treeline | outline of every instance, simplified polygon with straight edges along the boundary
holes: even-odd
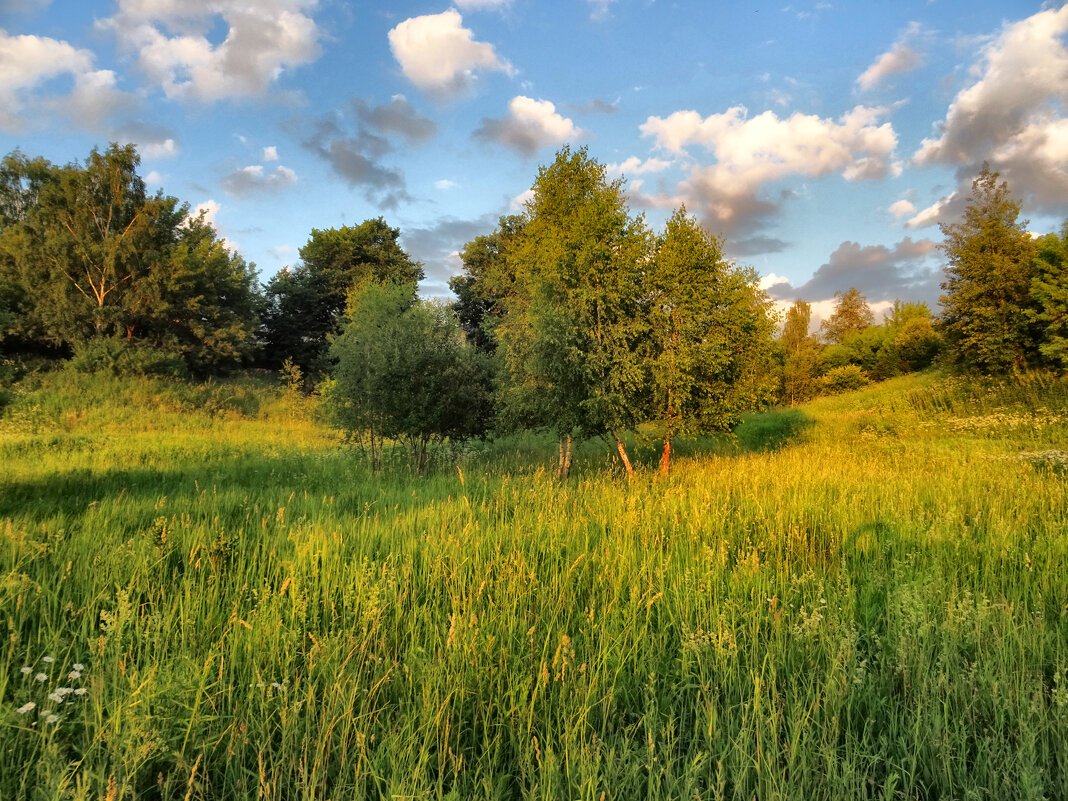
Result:
[[[229,249],[206,219],[172,196],[146,193],[134,147],[113,145],[80,163],[58,166],[14,152],[0,165],[0,349],[65,357],[77,369],[207,376],[251,364],[282,370],[291,384],[319,390],[333,422],[365,445],[377,466],[384,442],[406,442],[420,471],[434,442],[459,441],[492,431],[549,430],[559,438],[558,473],[567,475],[574,438],[600,436],[612,443],[628,473],[633,471],[624,433],[640,429],[661,443],[661,471],[668,472],[674,439],[731,430],[745,410],[851,389],[936,363],[989,373],[1068,367],[1068,223],[1062,235],[1031,236],[1006,185],[985,167],[961,223],[943,226],[947,264],[940,318],[924,304],[899,301],[879,324],[858,289],[838,292],[834,313],[813,332],[810,304],[798,300],[780,322],[754,271],[726,259],[723,243],[680,207],[657,233],[627,206],[622,180],[611,180],[585,149],[564,148],[538,174],[523,213],[501,218],[496,229],[467,243],[462,251],[463,273],[450,281],[455,303],[419,299],[416,288],[424,269],[399,246],[400,232],[380,218],[352,226],[312,231],[297,263],[260,286],[253,267]]]

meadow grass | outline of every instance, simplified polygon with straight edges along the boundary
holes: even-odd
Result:
[[[733,437],[682,444],[668,480],[657,477],[655,447],[638,436],[634,444],[646,467],[629,483],[600,442],[582,443],[571,479],[555,480],[553,443],[534,434],[465,447],[422,478],[397,465],[378,473],[265,378],[196,385],[57,373],[23,380],[0,418],[0,618],[8,629],[0,650],[0,799],[715,799],[1068,799],[1068,490],[1064,451],[1068,426],[1068,381],[1037,377],[998,384],[927,374],[748,418]]]

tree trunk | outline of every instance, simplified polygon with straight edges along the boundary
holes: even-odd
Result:
[[[660,462],[660,472],[661,476],[666,478],[668,474],[671,456],[672,436],[673,433],[670,429],[665,433],[662,456]]]
[[[617,449],[626,471],[628,479],[633,477],[634,473],[633,467],[629,459],[623,442],[614,429],[611,433],[615,440],[617,445]]]

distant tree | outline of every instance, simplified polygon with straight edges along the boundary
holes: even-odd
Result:
[[[796,353],[809,337],[809,329],[811,325],[811,305],[803,300],[798,299],[786,312],[780,340],[784,350],[787,354]]]
[[[15,154],[5,159],[3,228],[0,232],[0,294],[15,319],[8,329],[21,339],[70,348],[94,340],[119,337],[180,353],[194,370],[209,371],[236,364],[247,354],[255,325],[255,275],[239,255],[228,252],[204,218],[190,219],[188,206],[160,193],[150,197],[137,171],[140,161],[134,147],[112,144],[104,153],[94,149],[85,163],[56,167]]]
[[[949,356],[958,365],[993,373],[1005,372],[1032,360],[1037,349],[1029,330],[1035,244],[1027,230],[1027,222],[1018,220],[1020,205],[1011,195],[1006,183],[998,182],[999,174],[985,165],[973,184],[962,222],[940,225],[945,240],[942,246],[947,258],[946,281],[942,283],[942,319]]]
[[[811,323],[811,304],[798,299],[791,308],[787,310],[780,340],[783,353],[782,383],[780,400],[791,405],[805,401],[818,394],[819,363],[822,347],[816,339],[809,334]]]
[[[934,318],[926,303],[904,303],[898,299],[886,319],[886,327],[890,330],[893,351],[902,372],[911,372],[923,369],[931,365],[943,347],[943,339],[936,327]]]
[[[741,412],[766,403],[773,388],[771,365],[773,322],[767,297],[756,287],[756,275],[730,264],[722,254],[722,241],[709,233],[681,207],[668,219],[664,233],[657,238],[655,253],[647,267],[644,284],[649,296],[650,373],[652,378],[653,416],[664,424],[661,475],[668,475],[673,438],[677,435],[688,436],[732,429],[739,422]]]
[[[440,302],[416,300],[414,284],[370,281],[354,291],[342,331],[329,347],[335,365],[332,378],[325,386],[324,395],[338,425],[353,434],[367,437],[374,466],[380,463],[383,440],[401,440],[409,446],[414,469],[421,474],[425,469],[429,446],[447,439],[460,440],[484,434],[493,416],[490,358],[466,342],[453,311]]]
[[[1059,237],[1053,233],[1039,239],[1031,287],[1032,305],[1029,315],[1036,329],[1041,356],[1046,363],[1068,370],[1068,221],[1066,221]]]
[[[515,278],[508,264],[508,250],[526,222],[521,215],[501,216],[498,226],[491,234],[479,236],[466,244],[460,253],[464,274],[449,279],[449,287],[457,297],[454,306],[461,324],[470,341],[486,352],[495,350],[496,344],[492,334],[492,329],[505,311],[506,298],[515,292]]]
[[[634,473],[621,434],[640,418],[646,378],[640,346],[645,335],[643,270],[649,250],[649,234],[642,219],[633,217],[627,207],[622,180],[608,181],[604,167],[582,150],[563,148],[549,166],[540,168],[525,215],[526,221],[508,252],[508,264],[515,275],[516,290],[496,333],[505,350],[506,382],[503,396],[506,415],[555,430],[565,448],[574,432],[612,436],[628,475]]]
[[[288,358],[300,367],[305,374],[322,369],[321,360],[329,346],[329,337],[337,333],[350,289],[370,280],[414,285],[424,277],[422,265],[412,259],[399,245],[400,230],[391,227],[381,218],[367,220],[358,225],[329,229],[313,229],[307,243],[300,249],[301,263],[291,269],[280,272],[267,284],[263,331],[266,361],[273,366],[279,366]]]
[[[836,292],[834,296],[837,302],[835,309],[829,318],[822,323],[821,332],[826,341],[833,344],[841,344],[848,334],[862,331],[874,323],[874,315],[865,298],[856,287],[848,290]]]

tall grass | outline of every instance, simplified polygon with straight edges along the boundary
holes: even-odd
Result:
[[[549,450],[535,436],[472,447],[425,479],[397,469],[376,473],[262,381],[207,386],[54,375],[20,387],[0,421],[0,615],[8,627],[0,652],[0,797],[16,799],[771,798],[1068,798],[1068,492],[1064,474],[1032,456],[1060,452],[1068,429],[1068,392],[1063,381],[981,386],[927,374],[749,419],[733,439],[692,443],[664,482],[651,469],[627,484],[598,443],[586,443],[570,481],[554,480]]]

